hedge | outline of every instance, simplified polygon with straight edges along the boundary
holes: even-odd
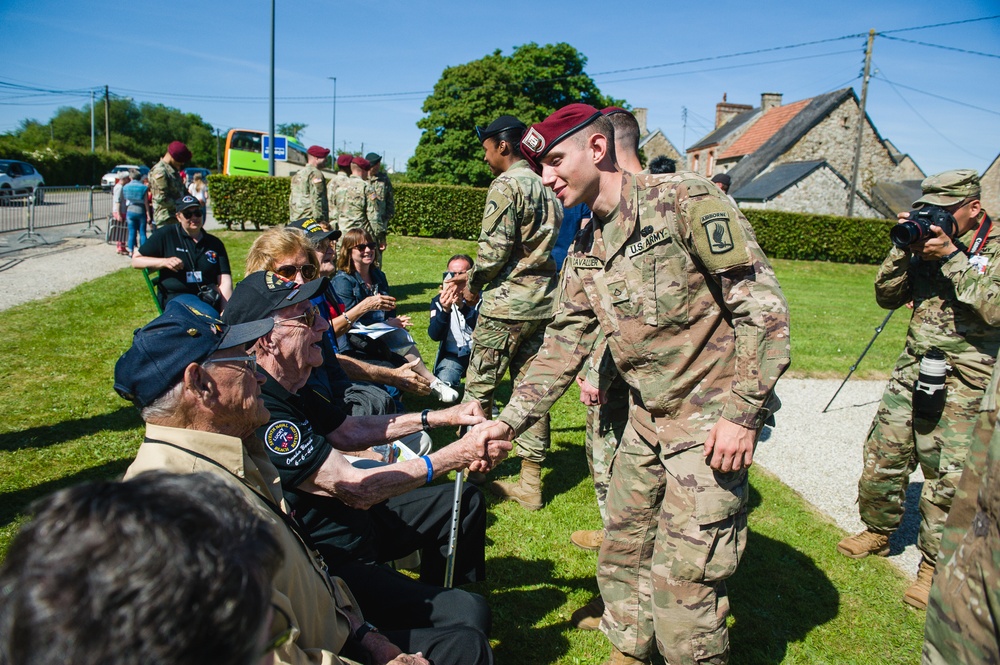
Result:
[[[36,151],[26,151],[0,144],[0,159],[11,159],[30,163],[42,174],[46,186],[73,186],[83,184],[99,185],[102,176],[118,164],[129,164],[136,163],[135,159],[124,153],[99,151],[93,153],[79,149],[63,149],[53,150],[48,148]]]
[[[890,248],[888,233],[895,220],[838,217],[745,208],[743,212],[752,225],[760,245],[770,258],[877,264],[881,262]],[[390,233],[428,237],[474,239],[478,238],[487,189],[472,187],[400,183],[395,185],[395,214],[390,225]],[[248,222],[255,228],[284,224],[288,221],[289,178],[273,178],[213,175],[209,179],[215,217],[230,228],[237,223],[243,229]]]

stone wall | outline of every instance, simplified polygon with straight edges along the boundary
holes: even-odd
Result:
[[[686,160],[672,145],[660,131],[656,131],[642,147],[642,151],[646,159],[647,164],[654,157],[663,155],[671,159],[675,160],[678,170],[685,169]]]
[[[849,185],[824,165],[818,168],[801,180],[781,193],[775,198],[765,202],[738,201],[740,208],[765,209],[826,215],[845,216]],[[860,196],[855,196],[854,217],[883,218],[882,214],[870,206]]]
[[[998,156],[981,176],[981,200],[982,204],[992,219],[1000,221],[1000,156]]]

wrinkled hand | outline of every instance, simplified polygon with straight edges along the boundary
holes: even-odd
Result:
[[[470,401],[443,409],[429,414],[428,420],[433,426],[446,425],[465,427],[470,427],[478,425],[486,420],[485,415],[478,401]],[[438,421],[439,417],[441,420],[440,424]]]
[[[493,468],[496,464],[505,459],[512,448],[511,440],[515,437],[513,431],[506,423],[500,421],[485,421],[470,430],[463,439],[472,441],[482,457],[468,466],[470,471],[484,473]]]
[[[400,328],[407,329],[412,326],[411,318],[407,315],[401,315],[389,320],[388,323]]]
[[[605,404],[607,400],[606,392],[595,387],[588,381],[578,376],[576,381],[580,389],[581,394],[580,399],[581,403],[588,406]]]
[[[430,665],[430,661],[424,658],[421,652],[414,654],[401,654],[386,664],[387,665]]]
[[[412,368],[422,361],[419,359],[415,359],[391,370],[392,379],[389,383],[403,391],[420,395],[426,395],[430,394],[430,382],[420,375],[416,373]]]
[[[744,468],[748,468],[752,465],[756,430],[742,426],[725,419],[720,418],[710,432],[705,443],[704,457],[709,458],[709,464],[714,470],[722,472],[736,471]]]

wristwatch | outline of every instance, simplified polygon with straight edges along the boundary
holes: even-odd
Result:
[[[366,635],[370,632],[379,633],[378,629],[372,624],[366,621],[366,622],[359,626],[352,636],[353,641],[360,644]]]

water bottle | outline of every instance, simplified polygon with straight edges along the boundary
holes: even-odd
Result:
[[[933,421],[939,420],[944,410],[946,395],[946,376],[948,368],[944,353],[936,347],[932,347],[922,358],[919,367],[918,379],[914,387],[913,400],[913,408],[914,416]]]

